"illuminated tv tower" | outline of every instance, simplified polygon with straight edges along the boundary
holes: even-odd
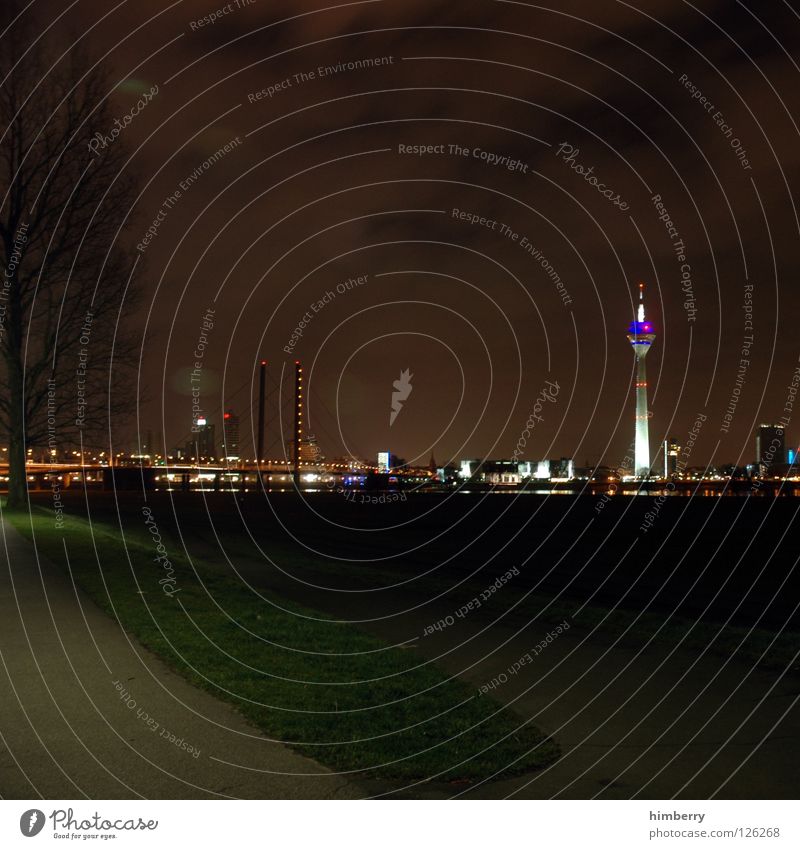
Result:
[[[637,363],[637,370],[635,387],[636,392],[635,439],[635,476],[640,477],[647,477],[650,473],[649,428],[649,422],[647,402],[647,387],[645,357],[656,337],[651,323],[646,320],[643,300],[644,284],[639,283],[639,302],[636,320],[630,324],[627,337],[633,348]]]

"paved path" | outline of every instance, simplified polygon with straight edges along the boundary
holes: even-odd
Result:
[[[69,576],[48,562],[36,557],[32,546],[3,519],[0,532],[0,797],[65,799],[172,798],[344,798],[368,795],[352,782],[266,738],[229,705],[192,686],[145,649],[71,583]],[[225,761],[252,766],[246,770],[226,765]]]
[[[495,698],[512,705],[519,714],[558,739],[563,756],[547,769],[529,776],[471,788],[465,795],[470,797],[662,799],[735,798],[797,798],[800,788],[796,756],[800,742],[800,689],[798,675],[780,677],[780,672],[760,669],[713,654],[703,656],[680,650],[669,656],[670,646],[634,649],[595,644],[566,632],[537,656],[533,665],[492,691]],[[492,645],[511,640],[485,661],[475,647],[465,646],[454,651],[443,664],[452,672],[476,665],[460,674],[478,687],[509,668],[547,633],[548,627],[529,627],[516,637],[510,627],[492,628]],[[424,648],[426,655],[453,643],[456,635]]]

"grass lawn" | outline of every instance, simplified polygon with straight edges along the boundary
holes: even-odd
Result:
[[[40,553],[66,569],[63,538],[66,542],[71,570],[77,583],[130,633],[195,684],[232,703],[271,738],[278,739],[336,771],[357,771],[384,779],[475,780],[502,770],[505,776],[528,772],[552,762],[558,755],[557,745],[513,712],[457,680],[451,680],[412,649],[393,648],[350,625],[320,621],[326,616],[273,595],[265,603],[236,583],[195,560],[190,564],[178,554],[178,548],[165,539],[175,584],[159,585],[167,575],[151,539],[139,537],[123,542],[111,527],[66,517],[64,531],[53,528],[52,512],[35,509],[33,513],[5,514],[23,535],[34,539]],[[169,597],[162,587],[173,586],[176,592]]]

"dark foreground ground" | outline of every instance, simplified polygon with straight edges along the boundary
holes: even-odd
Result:
[[[490,774],[458,784],[437,781],[389,782],[360,778],[355,795],[613,798],[796,798],[799,790],[794,754],[800,740],[796,544],[796,501],[788,499],[676,498],[664,503],[649,530],[640,528],[653,499],[616,497],[598,511],[599,499],[566,497],[426,496],[382,504],[359,504],[335,495],[261,495],[149,493],[147,505],[169,552],[188,557],[247,588],[256,613],[264,595],[311,607],[332,622],[348,621],[389,644],[403,647],[478,692],[490,684],[492,697],[553,738],[562,754],[542,769],[510,778]],[[112,527],[133,543],[149,542],[140,493],[68,493],[64,499],[67,515],[90,516],[98,529]],[[145,594],[158,591],[159,565],[136,570]],[[244,778],[260,765],[255,755],[234,767]],[[544,643],[534,660],[510,675],[516,661]],[[101,564],[104,572],[128,569],[123,558]],[[462,617],[456,613],[476,597],[483,600]],[[554,634],[559,622],[569,622],[569,630]],[[47,496],[35,500],[49,510]]]

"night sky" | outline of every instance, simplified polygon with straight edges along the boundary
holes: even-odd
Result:
[[[82,2],[70,7],[57,26],[65,46],[78,37],[112,65],[112,114],[123,116],[155,85],[159,91],[120,134],[143,190],[121,238],[135,256],[144,305],[128,311],[124,322],[142,335],[140,385],[131,387],[130,419],[115,422],[116,450],[135,443],[138,428],[161,435],[160,452],[187,441],[192,418],[191,373],[205,315],[215,310],[202,358],[201,405],[215,423],[228,406],[242,415],[242,454],[252,457],[251,404],[258,360],[268,359],[272,387],[302,359],[310,387],[310,425],[328,458],[348,454],[371,459],[382,449],[419,462],[510,456],[546,381],[560,387],[532,432],[524,459],[565,456],[617,466],[633,440],[633,355],[625,336],[641,280],[657,339],[648,357],[652,453],[666,434],[684,442],[699,413],[707,416],[692,456],[695,463],[753,462],[755,424],[780,418],[798,358],[798,213],[792,197],[798,170],[798,14],[784,2],[562,2],[552,9],[527,3],[372,0],[325,8],[324,3],[232,2],[215,22],[196,21],[226,8],[222,2]],[[413,390],[390,428],[392,384],[409,368]],[[273,393],[267,442],[274,457],[282,452]],[[66,6],[40,3],[43,19],[53,20]],[[734,390],[738,398],[727,433],[721,428]],[[294,348],[291,335],[308,311],[312,315]],[[188,179],[192,183],[167,210],[164,202]],[[338,293],[336,285],[360,276],[367,280]],[[163,218],[147,245],[142,241],[161,210]],[[752,334],[746,366],[740,366],[742,343]],[[745,326],[745,304],[752,304],[752,330]],[[425,156],[400,150],[432,145]],[[454,210],[486,221],[462,220]],[[788,441],[798,441],[794,419]]]

